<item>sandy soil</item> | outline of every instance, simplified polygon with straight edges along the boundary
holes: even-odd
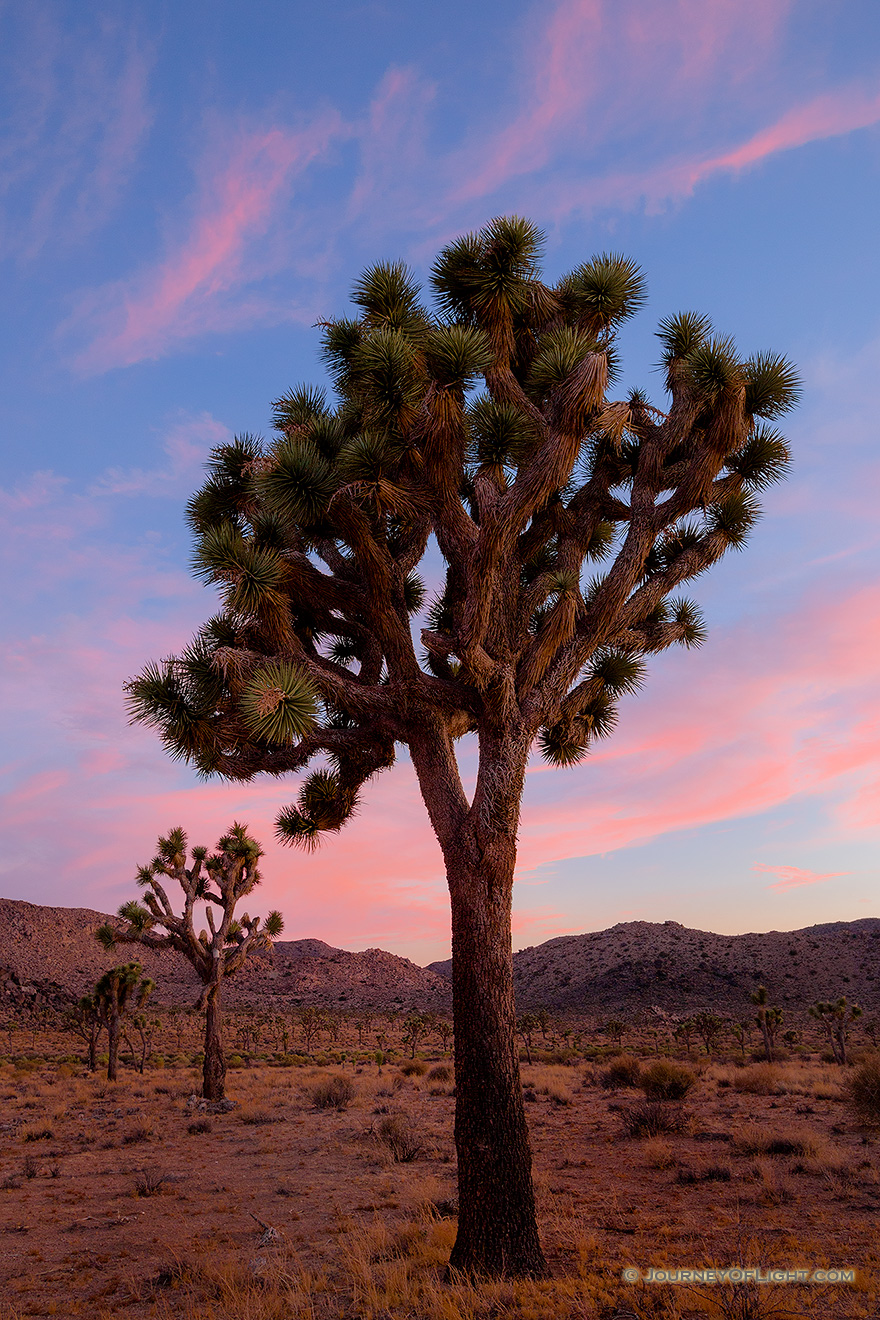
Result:
[[[253,1068],[230,1072],[228,1093],[238,1104],[227,1114],[207,1115],[188,1107],[198,1074],[184,1067],[123,1074],[117,1085],[54,1064],[27,1072],[8,1064],[0,1068],[0,1291],[8,1316],[218,1317],[240,1320],[336,1316],[548,1316],[726,1316],[733,1320],[760,1320],[787,1295],[794,1315],[878,1317],[880,1146],[855,1125],[838,1095],[839,1069],[801,1060],[770,1070],[709,1063],[685,1104],[690,1130],[641,1140],[625,1135],[623,1119],[640,1092],[604,1089],[595,1066],[523,1066],[543,1231],[556,1282],[510,1289],[450,1290],[439,1280],[454,1233],[455,1188],[451,1082],[425,1075],[405,1077],[397,1066]],[[749,1292],[759,1310],[728,1309],[722,1290],[622,1284],[620,1269],[712,1265],[855,1267],[858,1284],[794,1290],[769,1286]],[[311,1091],[321,1079],[342,1072],[355,1094],[345,1110],[315,1108]],[[389,1117],[415,1138],[416,1159],[400,1164],[380,1134]],[[754,1078],[771,1095],[744,1092]]]

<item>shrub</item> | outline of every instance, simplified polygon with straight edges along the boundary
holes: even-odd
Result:
[[[734,1089],[742,1093],[758,1095],[777,1095],[784,1094],[786,1089],[782,1082],[778,1068],[773,1064],[764,1062],[740,1070],[733,1080],[732,1084]]]
[[[322,1109],[335,1109],[341,1112],[348,1108],[355,1095],[355,1088],[353,1082],[347,1077],[342,1074],[336,1074],[320,1080],[311,1090],[311,1098],[315,1107]]]
[[[619,1055],[611,1060],[608,1067],[600,1074],[600,1084],[606,1089],[618,1089],[638,1086],[640,1079],[641,1071],[639,1063],[635,1058],[627,1055]]]
[[[657,1060],[642,1073],[639,1082],[648,1100],[682,1100],[692,1090],[697,1080],[696,1075],[689,1069],[681,1065],[665,1060]]]
[[[413,1059],[406,1061],[400,1065],[400,1072],[405,1076],[423,1076],[427,1070],[427,1065],[420,1060]]]
[[[187,1129],[188,1133],[192,1135],[203,1134],[212,1132],[212,1124],[206,1119],[200,1119],[189,1124]]]
[[[855,1069],[845,1086],[845,1095],[848,1103],[854,1111],[859,1121],[869,1126],[880,1126],[880,1055],[870,1056]]]
[[[134,1128],[124,1135],[122,1139],[123,1145],[132,1145],[150,1141],[153,1134],[152,1127],[141,1125]]]
[[[740,1134],[735,1141],[734,1148],[739,1154],[762,1156],[811,1156],[816,1154],[819,1147],[815,1136],[810,1132],[790,1131],[777,1133],[761,1131]]]
[[[389,1115],[381,1120],[375,1132],[380,1141],[387,1146],[391,1153],[394,1162],[403,1163],[414,1162],[423,1152],[423,1146],[417,1134],[410,1123],[401,1115]]]
[[[441,1063],[433,1066],[429,1071],[427,1077],[427,1082],[442,1083],[448,1083],[453,1081],[454,1077],[454,1071],[451,1065]]]
[[[654,1100],[648,1100],[621,1108],[620,1113],[626,1135],[635,1138],[655,1137],[660,1135],[685,1132],[689,1126],[689,1115],[681,1107]]]
[[[157,1173],[151,1170],[144,1170],[135,1180],[135,1194],[139,1197],[150,1197],[161,1193],[167,1181],[167,1175]]]

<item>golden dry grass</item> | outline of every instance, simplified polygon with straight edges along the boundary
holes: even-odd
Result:
[[[402,1074],[397,1066],[257,1067],[231,1072],[227,1083],[237,1109],[206,1117],[186,1107],[198,1079],[192,1068],[165,1068],[140,1077],[126,1070],[117,1084],[47,1066],[31,1071],[0,1065],[0,1183],[0,1226],[4,1250],[0,1274],[0,1320],[49,1315],[168,1320],[480,1320],[508,1316],[531,1320],[606,1320],[627,1308],[644,1320],[683,1320],[687,1317],[760,1320],[785,1302],[791,1315],[867,1320],[877,1314],[872,1295],[880,1279],[875,1227],[880,1200],[880,1147],[855,1124],[828,1066],[812,1062],[779,1064],[767,1092],[717,1084],[751,1070],[710,1063],[684,1105],[691,1115],[690,1131],[646,1140],[625,1137],[618,1110],[638,1097],[604,1089],[587,1066],[524,1065],[541,1227],[554,1277],[542,1283],[483,1284],[444,1280],[444,1267],[456,1229],[451,1079]],[[622,1282],[622,1268],[734,1265],[855,1266],[860,1283],[826,1293],[776,1285],[751,1295]],[[389,1117],[410,1126],[420,1147],[416,1160],[399,1164],[379,1129]],[[355,1092],[345,1110],[316,1108],[315,1086],[341,1072]],[[26,1138],[47,1127],[52,1137]]]

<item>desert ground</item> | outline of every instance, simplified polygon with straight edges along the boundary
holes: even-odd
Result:
[[[634,1079],[655,1061],[658,1042],[645,1036],[592,1050],[592,1057],[537,1048],[521,1070],[533,1142],[541,1226],[554,1278],[546,1282],[474,1285],[444,1278],[444,1265],[456,1228],[452,1061],[440,1048],[388,1049],[383,1062],[343,1037],[333,1055],[235,1055],[226,1090],[235,1107],[213,1114],[199,1104],[197,1055],[171,1054],[180,1022],[165,1028],[168,1056],[154,1055],[141,1075],[128,1062],[115,1085],[87,1071],[66,1036],[20,1032],[0,1069],[1,1320],[49,1316],[183,1317],[187,1320],[423,1320],[594,1318],[763,1320],[774,1316],[880,1318],[880,1144],[849,1109],[841,1088],[847,1072],[806,1048],[782,1062],[767,1065],[746,1054],[678,1057],[698,1079],[684,1100],[648,1103]],[[855,1282],[785,1284],[624,1282],[622,1270],[731,1267],[855,1270]]]

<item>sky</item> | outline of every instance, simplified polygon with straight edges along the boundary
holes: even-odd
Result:
[[[157,835],[180,823],[194,842],[212,845],[233,820],[245,821],[266,849],[260,904],[283,910],[287,938],[318,937],[345,948],[382,947],[424,963],[449,954],[449,911],[441,860],[407,758],[368,786],[359,816],[311,857],[275,844],[272,821],[297,792],[297,780],[207,784],[165,756],[154,733],[127,722],[122,684],[148,662],[179,649],[212,610],[211,594],[192,578],[183,511],[211,447],[243,431],[268,432],[271,401],[298,381],[323,381],[315,321],[347,312],[352,282],[369,262],[402,258],[423,278],[442,244],[500,214],[523,213],[545,230],[548,281],[602,250],[623,251],[644,268],[649,304],[621,333],[625,388],[640,384],[659,407],[665,400],[654,333],[660,317],[693,307],[750,353],[772,349],[795,360],[805,381],[801,406],[786,421],[795,461],[790,479],[770,492],[752,540],[694,585],[710,630],[703,648],[655,657],[645,691],[623,701],[618,731],[575,770],[551,770],[535,757],[523,802],[513,947],[635,920],[670,921],[728,934],[877,916],[880,824],[878,421],[880,414],[880,11],[875,0],[492,0],[481,4],[279,0],[93,3],[0,0],[0,263],[0,387],[3,722],[0,891],[6,898],[111,911],[135,893],[134,868],[153,857]]]

